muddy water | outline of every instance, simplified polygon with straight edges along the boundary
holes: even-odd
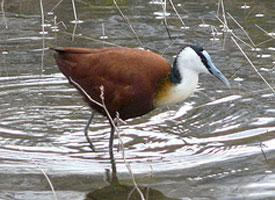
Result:
[[[65,1],[56,7],[58,1],[44,1],[45,29],[46,34],[42,34],[40,10],[38,1],[24,0],[5,1],[1,24],[0,43],[0,180],[0,199],[55,199],[43,172],[48,175],[56,191],[58,199],[104,199],[103,195],[112,194],[106,199],[125,199],[132,189],[131,180],[122,158],[121,152],[115,152],[116,166],[121,185],[108,183],[108,172],[111,168],[108,151],[109,126],[105,118],[98,115],[90,129],[90,134],[98,151],[95,153],[91,152],[83,134],[83,129],[91,112],[78,93],[67,81],[57,68],[52,53],[46,47],[54,46],[97,47],[120,46],[149,48],[162,54],[172,62],[174,54],[186,43],[195,43],[204,46],[212,56],[215,63],[231,81],[232,88],[228,89],[215,79],[205,76],[200,77],[200,85],[196,93],[186,101],[180,104],[158,109],[145,116],[128,121],[127,125],[121,125],[121,133],[125,146],[127,160],[130,164],[138,182],[145,191],[150,186],[150,192],[160,199],[275,199],[274,173],[275,113],[274,94],[248,63],[231,39],[229,34],[223,34],[219,22],[215,17],[218,7],[217,1],[201,1],[193,2],[173,1],[187,27],[184,28],[169,5],[166,15],[170,33],[175,41],[171,42],[163,24],[163,11],[159,1],[118,1],[121,9],[128,18],[140,39],[139,42],[110,1],[76,1],[78,16],[82,23],[75,24],[71,1]],[[225,8],[247,31],[256,45],[271,38],[254,25],[258,25],[274,36],[274,6],[272,1],[225,1]],[[275,50],[274,41],[266,41],[253,50],[241,45],[258,70],[274,88],[275,70]],[[240,38],[249,42],[242,30],[227,16],[229,25]],[[211,32],[211,27],[218,32],[214,38]],[[112,196],[114,190],[122,192]],[[55,27],[55,16],[59,25]]]

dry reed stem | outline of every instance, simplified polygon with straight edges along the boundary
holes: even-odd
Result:
[[[236,41],[234,38],[234,37],[231,36],[232,41],[233,41],[243,55],[247,60],[254,70],[265,83],[271,90],[274,94],[275,96],[275,91],[274,89],[268,82],[261,74],[258,70],[254,65],[253,63],[246,54],[240,46]]]
[[[124,144],[121,137],[119,128],[116,126],[112,118],[109,113],[107,108],[105,104],[104,97],[104,87],[102,86],[100,86],[101,93],[100,98],[101,96],[103,108],[107,116],[115,130],[116,134],[117,133],[119,140],[122,151],[122,155],[124,163],[126,167],[127,168],[130,175],[135,188],[138,192],[141,198],[141,200],[145,200],[144,196],[140,189],[139,188],[135,179],[134,173],[132,171],[130,163],[128,162],[126,158]],[[117,113],[117,118],[120,119],[119,117],[119,113]]]
[[[50,11],[51,12],[53,12],[63,1],[64,0],[60,0]]]
[[[104,109],[105,112],[111,124],[114,128],[116,133],[117,133],[121,147],[122,151],[122,157],[125,165],[131,177],[132,181],[142,200],[145,200],[143,194],[139,188],[135,179],[135,177],[132,171],[131,167],[126,158],[124,144],[121,138],[120,131],[118,127],[117,127],[108,110],[105,104],[104,97],[104,87],[102,86],[100,86],[101,93],[100,97],[102,101],[102,103],[100,103],[93,99],[79,84],[74,81],[69,77],[69,81],[73,83],[88,99],[88,100]]]
[[[76,40],[75,39],[75,35],[78,24],[79,23],[75,23],[74,26],[72,34],[72,41]]]
[[[74,41],[76,31],[79,20],[78,19],[76,8],[74,0],[72,0],[72,4],[74,17],[74,21],[72,22],[74,22],[74,26],[72,36],[72,41]]]
[[[241,39],[235,34],[233,30],[229,33],[231,33],[231,38],[232,40],[239,49],[244,56],[255,71],[265,83],[267,86],[268,84],[268,89],[273,90],[272,91],[274,95],[275,94],[275,90],[274,89],[261,74],[257,69],[252,62],[245,53],[235,39],[239,40],[241,42],[245,45],[252,49],[253,47],[249,44]],[[220,0],[218,4],[217,14],[216,18],[223,24],[224,30],[230,30],[226,21],[223,0]],[[255,26],[257,27],[271,37],[271,39],[264,41],[256,45],[255,44],[248,34],[240,24],[228,13],[228,14],[232,19],[242,30],[246,35],[249,40],[252,44],[254,46],[259,46],[259,45],[272,40],[275,39],[275,37],[273,37],[266,31],[262,28],[257,25]],[[196,109],[208,106],[209,103],[212,103],[210,102],[208,102],[208,103],[200,105],[192,109]],[[224,21],[219,18],[219,13],[221,8],[222,12],[222,14]],[[264,152],[263,151],[263,150],[261,145],[261,150],[265,158],[265,160],[267,160]],[[267,89],[264,89],[265,92]]]
[[[139,188],[136,181],[134,174],[132,171],[130,163],[127,160],[125,154],[124,144],[121,138],[119,131],[117,131],[118,136],[120,143],[122,151],[122,154],[125,165],[127,168],[130,175],[135,188],[138,192],[141,198],[141,200],[145,200],[144,196],[142,192]]]
[[[269,39],[264,41],[257,44],[256,46],[259,46],[265,43],[275,40],[275,37],[269,34],[266,30],[259,26],[260,25],[255,24],[256,27],[262,31],[268,36],[272,38]]]
[[[53,198],[54,200],[58,200],[57,195],[56,193],[53,185],[52,182],[49,177],[46,173],[39,165],[36,160],[34,160],[31,156],[27,155],[31,161],[42,173],[46,179],[50,187],[53,194]],[[25,152],[20,148],[19,147],[19,151],[23,153]]]
[[[45,26],[44,19],[44,13],[43,4],[43,0],[40,0],[40,4],[41,18],[42,34],[42,47],[41,62],[41,70],[43,73],[44,69],[44,62],[45,46],[45,35],[44,37],[45,32],[45,28],[44,24]]]
[[[97,39],[87,36],[82,35],[80,36],[81,35],[76,35],[75,38],[80,38],[84,39],[89,40],[100,43],[103,43],[107,45],[118,47],[122,47],[123,46],[110,42],[104,41]],[[72,33],[71,33],[64,31],[60,33],[64,33],[64,34],[72,36]]]
[[[75,2],[76,1],[72,0],[72,4],[74,16],[75,22],[77,22],[79,20],[77,14],[75,3]]]
[[[230,32],[232,36],[238,40],[251,49],[255,48],[243,40],[238,37],[234,32],[233,30]],[[224,27],[227,27],[225,28],[229,30],[229,27],[223,22],[225,21],[223,21],[217,16],[215,17],[222,23]]]
[[[4,0],[2,0],[1,5],[1,9],[3,21],[6,29],[8,29],[7,19],[5,14],[4,5]]]
[[[145,47],[144,46],[140,39],[138,35],[131,24],[128,18],[125,16],[120,8],[117,3],[116,0],[113,0],[113,2],[116,8],[119,12],[122,17],[129,27],[132,32],[136,38],[138,42],[141,47]]]
[[[90,96],[79,84],[72,79],[70,78],[72,77],[68,77],[69,81],[74,85],[80,90],[82,91],[86,98],[87,96],[88,100],[97,105],[103,108],[103,105],[92,98]]]
[[[66,24],[62,21],[57,22],[57,17],[55,14],[54,19],[54,26],[56,26],[56,27],[60,25],[61,24],[66,30],[67,28]]]
[[[269,42],[275,40],[275,38],[271,38],[269,39],[268,39],[259,43],[256,44],[256,47],[262,46],[261,45]]]
[[[216,11],[216,16],[219,20],[223,22],[223,24],[224,29],[225,31],[228,27],[227,22],[225,15],[225,12],[223,0],[219,0],[218,4],[217,13]],[[222,18],[223,16],[223,21],[219,18],[220,12],[221,12]]]
[[[164,25],[166,29],[169,39],[172,40],[172,38],[170,32],[168,28],[167,17],[166,16],[167,10],[166,12],[167,8],[167,4],[166,0],[162,0],[161,4],[163,12],[164,20]]]
[[[238,21],[234,19],[236,24],[240,27],[247,36],[250,41],[251,42],[253,46],[252,46],[243,40],[238,37],[233,31],[231,32],[234,37],[238,40],[240,41],[248,47],[252,49],[256,47],[260,46],[265,43],[269,42],[273,40],[275,40],[275,37],[272,36],[266,31],[261,27],[256,24],[254,25],[270,37],[272,38],[261,42],[257,44],[255,44],[243,27],[237,22]],[[225,24],[217,15],[216,17],[224,26]]]
[[[269,39],[265,41],[261,42],[257,44],[255,44],[253,40],[251,38],[247,32],[233,16],[228,12],[227,11],[228,16],[238,25],[245,34],[248,39],[253,46],[254,48],[259,46],[267,42],[269,42],[275,39],[275,37],[272,36],[266,31],[261,27],[256,24],[254,25],[258,28],[271,38],[272,39]],[[234,37],[239,40],[241,41],[240,37],[239,39],[234,33]],[[245,43],[243,40],[242,42],[248,46],[248,43]],[[250,44],[249,47],[251,48]]]
[[[241,26],[239,22],[228,12],[227,11],[227,15],[234,21],[234,23],[238,25],[239,27],[244,33],[250,42],[253,46],[253,47],[257,47],[256,46],[254,42],[251,38],[247,32],[244,28],[245,27]]]
[[[161,56],[163,56],[170,47],[172,47],[177,40],[177,39],[173,40],[172,40],[170,44],[162,51]]]
[[[221,0],[219,0],[218,3],[218,5],[216,15],[219,16],[220,10],[220,8]]]
[[[102,36],[105,36],[105,25],[106,24],[102,23]]]
[[[214,28],[216,28],[212,25],[210,26],[211,30],[211,35],[212,33],[214,40],[216,37],[216,33]]]
[[[223,0],[220,0],[218,4],[220,5],[218,5],[217,14],[217,18],[221,21],[222,21],[223,26],[223,30],[225,34],[224,35],[223,45],[223,49],[225,48],[225,44],[227,37],[227,32],[231,30],[228,28],[227,19],[226,21],[225,11],[224,4]],[[219,17],[219,12],[221,6],[221,14],[223,18],[223,22]]]
[[[45,28],[44,23],[45,25],[44,20],[45,22],[44,17],[44,13],[43,4],[43,0],[40,0],[40,4],[41,18],[42,33],[43,36],[45,32]]]
[[[259,25],[255,24],[256,27],[262,31],[267,35],[273,39],[275,39],[275,37],[271,35],[265,30],[261,27]]]
[[[261,142],[260,143],[260,148],[265,160],[265,162],[269,162],[268,161],[266,154],[263,149],[263,147],[267,147]]]
[[[222,14],[222,15],[224,22],[225,25],[224,28],[228,28],[228,26],[226,18],[224,4],[223,0],[219,1],[221,2]]]
[[[173,1],[171,0],[169,0],[169,2],[173,9],[175,13],[179,19],[183,26],[183,27],[187,27],[186,26],[184,22],[178,12],[175,6],[174,5]]]
[[[76,5],[75,7],[75,2],[76,1],[72,0],[72,5],[73,9],[74,19],[71,23],[75,24],[74,25],[72,36],[72,41],[74,41],[76,31],[78,24],[84,22],[80,20],[79,19],[77,14]]]
[[[129,193],[127,197],[127,200],[131,200],[131,198],[133,194],[136,189],[134,186],[133,188]]]
[[[34,161],[33,163],[34,163],[36,167],[40,170],[46,179],[50,187],[53,194],[53,196],[54,200],[58,200],[57,195],[55,191],[54,187],[49,177],[43,169]]]
[[[103,41],[104,41],[104,40],[108,38],[105,34],[105,25],[106,24],[102,23],[102,36],[99,38]],[[104,48],[105,47],[104,42],[102,42],[102,47]]]

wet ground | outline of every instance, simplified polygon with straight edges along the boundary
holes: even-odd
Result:
[[[47,47],[54,46],[97,47],[119,46],[148,48],[163,55],[172,62],[173,58],[185,43],[195,43],[204,46],[212,56],[215,63],[230,80],[233,88],[229,89],[209,76],[201,76],[198,91],[183,103],[158,109],[142,117],[130,120],[126,125],[121,126],[121,133],[125,146],[126,156],[141,188],[151,195],[148,199],[275,199],[275,158],[273,154],[275,149],[275,110],[274,93],[255,71],[231,39],[230,33],[222,32],[221,22],[215,17],[218,9],[222,10],[218,1],[174,1],[175,6],[184,22],[184,27],[170,6],[167,6],[167,17],[168,29],[174,41],[170,40],[163,22],[163,9],[159,1],[124,0],[118,1],[122,11],[128,19],[139,37],[138,41],[111,1],[76,1],[77,14],[82,23],[74,23],[74,14],[71,2],[66,0],[58,5],[58,0],[43,1],[45,18],[44,35],[42,32],[39,1],[28,0],[5,1],[2,7],[0,42],[0,195],[0,199],[55,199],[43,171],[49,176],[59,199],[127,199],[127,195],[133,190],[132,181],[122,158],[121,152],[115,152],[116,164],[120,184],[108,182],[108,173],[111,169],[108,150],[109,125],[105,118],[98,114],[90,130],[90,134],[98,151],[95,153],[91,151],[84,137],[83,130],[91,111],[76,91],[59,71],[54,61],[53,54]],[[238,42],[261,74],[271,86],[275,87],[275,45],[271,37],[275,37],[275,4],[270,1],[225,1],[225,9],[242,25],[257,46],[252,49]],[[238,37],[251,44],[242,29],[226,14],[229,25]],[[261,28],[267,31],[267,35]]]

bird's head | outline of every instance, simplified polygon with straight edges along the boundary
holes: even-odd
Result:
[[[181,50],[175,59],[173,68],[174,72],[174,74],[178,74],[178,77],[174,77],[175,79],[179,78],[179,80],[182,72],[183,74],[186,69],[196,72],[197,74],[204,73],[212,75],[217,78],[221,81],[227,86],[230,87],[230,83],[227,79],[222,73],[214,64],[210,56],[207,51],[202,48],[203,47],[192,45],[188,45]]]

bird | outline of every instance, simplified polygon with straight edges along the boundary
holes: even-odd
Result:
[[[115,126],[112,120],[119,114],[120,119],[125,120],[146,114],[158,107],[164,106],[181,102],[193,94],[198,84],[199,78],[199,74],[207,74],[217,78],[227,86],[230,87],[230,83],[220,70],[216,67],[207,51],[202,46],[189,44],[182,47],[174,59],[174,62],[170,64],[169,61],[160,55],[151,51],[142,49],[122,47],[93,48],[74,48],[70,47],[64,48],[52,48],[55,52],[55,60],[60,70],[67,78],[71,84],[75,86],[80,92],[93,110],[100,113],[108,118],[111,128],[109,143],[109,150],[112,151]],[[88,136],[88,129],[94,116],[93,111],[84,130],[86,138],[89,143],[92,150],[96,150],[91,140]],[[108,113],[103,107],[97,104],[102,102],[102,88],[104,92],[104,103]]]

